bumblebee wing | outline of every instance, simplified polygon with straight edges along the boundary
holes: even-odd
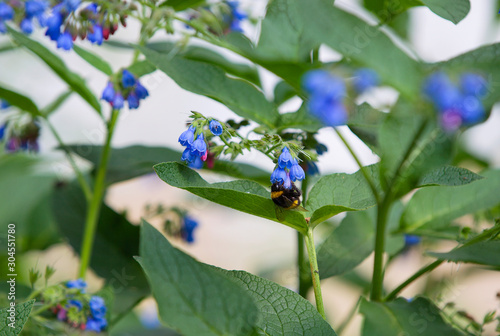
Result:
[[[279,206],[275,205],[276,218],[281,222],[284,221],[285,216],[285,212],[284,208],[283,208]]]
[[[300,211],[306,212],[310,211],[301,206],[297,206],[291,210]]]

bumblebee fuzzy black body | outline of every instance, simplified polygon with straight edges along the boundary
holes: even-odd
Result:
[[[300,206],[301,200],[300,202],[301,191],[297,188],[293,182],[291,182],[291,188],[285,189],[282,183],[275,182],[271,187],[271,198],[276,205],[282,208],[287,209],[294,209]]]

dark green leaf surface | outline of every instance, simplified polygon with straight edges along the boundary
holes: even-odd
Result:
[[[113,148],[109,160],[107,178],[107,183],[112,184],[154,172],[153,165],[166,161],[171,161],[180,160],[182,153],[165,147],[151,147],[135,145],[122,148]],[[260,183],[266,185],[270,184],[269,177],[271,173],[247,164],[220,160],[216,160],[213,168],[205,171],[213,172],[237,178],[246,178]],[[69,145],[68,149],[83,158],[90,161],[96,166],[99,162],[101,155],[102,146],[86,145]]]
[[[134,302],[139,298],[149,293],[147,282],[139,266],[134,261],[132,257],[138,255],[139,241],[139,227],[131,224],[124,216],[117,213],[103,203],[97,227],[90,266],[99,276],[105,278],[107,283],[117,294],[115,303],[118,311],[126,310]],[[86,203],[83,194],[77,185],[73,183],[60,188],[55,192],[52,201],[53,212],[60,230],[76,253],[80,252],[85,221],[86,211]]]
[[[204,2],[205,4],[205,0],[167,0],[161,4],[160,7],[162,7],[169,6],[173,8],[177,11],[182,11],[186,9],[191,8],[198,6],[201,6]]]
[[[254,86],[246,81],[238,79],[229,78],[223,68],[206,62],[192,60],[188,59],[177,53],[161,53],[145,47],[140,47],[141,52],[145,55],[147,60],[153,64],[159,69],[167,74],[171,78],[181,87],[192,92],[209,97],[224,104],[234,112],[242,117],[250,119],[268,126],[273,126],[279,115],[275,106],[266,99],[263,93]]]
[[[83,59],[92,66],[98,70],[109,76],[111,76],[113,73],[111,66],[104,60],[99,56],[82,48],[77,45],[73,45],[73,50]]]
[[[280,118],[277,126],[280,131],[290,128],[293,129],[301,129],[308,132],[315,132],[324,126],[320,121],[311,115],[305,106],[304,103],[297,112],[285,113],[280,115]]]
[[[414,336],[435,336],[439,335],[454,336],[464,335],[449,325],[445,323],[440,314],[439,308],[437,307],[427,299],[419,297],[410,302],[400,297],[394,301],[386,303],[367,302],[364,298],[361,303],[360,310],[365,319],[362,331],[362,336],[399,336],[403,335]]]
[[[129,65],[128,70],[136,76],[139,77],[149,74],[157,70],[157,68],[149,62],[145,60],[144,61],[140,61],[133,63],[130,67]]]
[[[256,182],[245,180],[240,180],[228,182],[215,183],[211,184],[202,179],[198,173],[184,165],[176,162],[166,162],[153,167],[161,179],[172,186],[186,190],[196,195],[216,203],[247,213],[282,223],[304,233],[307,227],[304,217],[301,213],[294,211],[285,211],[283,223],[276,218],[275,206],[270,197],[270,192]]]
[[[12,320],[8,319],[11,317],[9,310],[11,308],[5,308],[0,310],[0,335],[5,336],[16,336],[20,334],[24,326],[28,319],[32,309],[35,300],[31,300],[26,302],[16,304],[15,309],[15,313]]]
[[[500,267],[500,240],[492,240],[475,243],[470,245],[463,246],[446,253],[441,253],[429,252],[428,254],[438,259],[456,262],[474,263],[484,265],[495,266]]]
[[[151,286],[154,297],[158,303],[160,319],[168,326],[187,336],[232,335],[237,336],[252,335],[259,316],[259,312],[251,296],[241,288],[222,274],[208,265],[200,263],[172,246],[165,237],[148,223],[143,222],[141,232],[140,258],[137,258],[147,276]]]
[[[84,80],[77,74],[69,70],[63,61],[41,44],[31,39],[25,35],[14,30],[15,29],[8,28],[10,36],[18,43],[24,46],[40,58],[44,62],[64,81],[90,105],[98,112],[101,113],[101,107],[98,100],[86,85]]]
[[[328,335],[335,336],[336,334],[331,327],[322,317],[311,303],[296,293],[271,281],[243,271],[230,271],[214,268],[236,283],[252,297],[261,315],[256,327],[258,335],[273,336],[303,335],[306,336],[319,336]]]
[[[356,106],[356,109],[349,119],[348,125],[352,132],[374,151],[378,154],[378,131],[383,122],[388,114],[375,109],[367,103]]]
[[[28,112],[34,116],[39,116],[40,112],[38,108],[34,102],[29,98],[25,96],[13,91],[6,88],[2,85],[0,85],[0,98],[7,101],[11,105],[15,106],[24,111]]]
[[[376,203],[371,190],[360,170],[353,174],[337,173],[324,176],[318,180],[311,190],[309,196],[306,208],[313,213],[311,219],[310,223],[314,226],[341,212],[348,211],[364,210],[375,205]],[[373,177],[378,166],[372,165],[365,168]],[[374,181],[378,180],[375,176]]]
[[[470,0],[421,0],[430,10],[439,16],[456,24],[457,24],[461,21],[466,17],[470,10]]]
[[[451,166],[444,166],[428,173],[423,176],[420,180],[418,184],[419,187],[428,186],[459,186],[468,184],[478,180],[483,179],[483,177],[472,172],[464,168]]]
[[[492,170],[480,174],[485,178],[463,186],[454,186],[430,187],[422,189],[416,192],[409,202],[403,214],[401,221],[401,227],[408,232],[415,231],[415,232],[438,228],[445,226],[451,221],[466,214],[484,210],[500,204],[500,194],[497,189],[500,184],[500,170]]]

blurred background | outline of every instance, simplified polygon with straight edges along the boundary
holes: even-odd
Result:
[[[269,278],[292,289],[297,288],[296,255],[296,233],[291,229],[276,223],[234,211],[198,198],[184,191],[169,186],[152,174],[114,185],[106,196],[106,202],[118,212],[125,211],[132,222],[138,222],[145,213],[144,208],[146,204],[184,207],[200,224],[195,234],[195,242],[191,244],[173,240],[176,244],[200,261],[227,269],[240,269]],[[185,125],[191,109],[222,120],[239,119],[221,104],[183,90],[164,74],[157,71],[142,78],[141,82],[151,94],[136,111],[123,110],[113,141],[114,148],[138,144],[170,147],[178,150],[182,148],[177,140]],[[408,11],[410,49],[417,59],[432,62],[445,60],[485,44],[500,42],[499,16],[500,3],[495,0],[473,0],[471,11],[463,21],[456,25],[437,16],[425,8],[415,8]],[[479,321],[489,311],[499,308],[500,273],[477,269],[470,277],[467,265],[445,264],[436,270],[429,279],[420,279],[403,291],[402,295],[409,298],[422,290],[439,282],[445,289],[439,302],[455,301],[458,309],[464,309]],[[66,89],[66,85],[35,57],[21,49],[0,53],[0,81],[31,98],[40,106],[46,105]],[[103,124],[92,109],[74,94],[50,119],[66,143],[102,144],[104,140]],[[500,167],[500,110],[496,107],[486,122],[470,129],[462,135],[463,142],[469,150],[496,167]],[[43,252],[31,253],[22,260],[24,270],[34,267],[43,270],[47,264],[57,269],[51,283],[76,277],[78,265],[75,254],[67,244],[58,244]],[[326,309],[335,329],[347,317],[362,290],[342,277],[324,280],[324,292]],[[394,262],[387,271],[386,286],[391,289],[412,274],[428,261],[424,254],[427,249],[446,251],[454,245],[446,244],[428,246],[424,243],[411,248]],[[357,165],[331,129],[322,129],[317,139],[328,147],[328,152],[320,157],[319,166],[321,174],[357,171]],[[107,82],[106,76],[91,67],[73,52],[58,52],[69,68],[83,76],[92,90],[100,95]],[[50,132],[42,127],[40,142],[40,154],[47,155],[57,162],[54,167],[63,175],[71,175],[71,169],[60,152],[56,151],[57,143]],[[102,56],[117,70],[130,64],[133,55],[130,51],[105,46],[95,47],[85,40],[81,45]],[[392,88],[380,88],[362,98],[377,106],[383,106],[398,97]],[[343,126],[342,131],[354,145],[364,164],[376,163],[377,157]],[[111,40],[135,42],[139,34],[139,26],[130,18],[127,28],[120,28]],[[241,0],[242,6],[254,19],[264,16],[267,0]],[[375,23],[373,16],[363,10],[356,0],[337,0],[336,5]],[[252,152],[240,158],[240,162],[249,162],[271,172],[273,165],[264,155]],[[155,309],[153,300],[146,300],[137,311],[154,320]],[[270,97],[277,78],[262,70],[262,79]],[[345,328],[344,335],[359,335],[361,318],[357,317]],[[370,256],[355,271],[369,279],[372,261]],[[258,30],[247,23],[244,27],[246,35],[254,40],[258,34]],[[322,60],[336,59],[336,52],[324,48],[320,54]],[[90,291],[97,290],[102,284],[98,277],[90,276]],[[54,50],[54,46],[37,31],[32,37]],[[282,109],[287,112],[299,106],[299,102],[292,99]],[[208,181],[220,180],[218,175],[204,174]],[[321,242],[321,232],[327,232],[330,228],[325,224],[316,241]],[[461,218],[464,223],[472,222],[472,218]],[[341,218],[333,218],[331,225],[335,225]],[[235,55],[227,54],[228,58],[240,59]],[[0,44],[9,38],[0,36]],[[158,36],[154,39],[163,40],[168,36]],[[160,221],[152,220],[152,224],[161,225]],[[88,163],[81,161],[80,165],[89,167]],[[492,330],[484,335],[495,335]]]

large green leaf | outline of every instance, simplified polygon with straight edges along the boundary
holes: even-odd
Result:
[[[84,80],[77,74],[69,70],[63,61],[58,56],[54,54],[41,44],[20,33],[13,29],[8,27],[9,34],[16,42],[22,45],[39,57],[46,64],[64,81],[90,105],[99,113],[101,113],[101,107],[99,101],[86,85]]]
[[[492,170],[480,174],[485,178],[463,186],[440,186],[424,188],[416,192],[409,202],[403,214],[401,221],[401,228],[408,232],[424,232],[430,229],[434,229],[446,226],[453,220],[466,214],[488,209],[500,204],[500,194],[497,189],[500,184],[500,170]]]
[[[259,312],[251,296],[238,286],[212,267],[198,262],[189,256],[174,248],[165,237],[148,223],[143,222],[141,233],[140,258],[137,258],[147,276],[152,289],[153,295],[158,304],[161,320],[168,326],[188,336],[229,335],[252,335],[259,316]]]
[[[444,166],[430,172],[424,175],[420,180],[418,184],[419,187],[426,186],[459,186],[468,184],[478,180],[483,179],[483,177],[468,170],[464,168],[451,166]]]
[[[457,24],[461,21],[466,17],[470,10],[470,0],[421,0],[430,10],[439,16],[456,24]]]
[[[191,8],[199,6],[200,6],[207,1],[205,0],[167,0],[161,4],[160,7],[162,7],[169,6],[173,8],[177,11],[182,11]]]
[[[133,259],[139,252],[139,227],[128,222],[124,216],[117,213],[107,206],[102,204],[90,262],[91,268],[100,276],[106,279],[106,283],[117,293],[116,300],[116,306],[119,311],[125,310],[139,298],[149,293],[148,285],[141,269]],[[55,192],[52,201],[53,212],[60,230],[66,238],[76,253],[80,252],[85,224],[86,212],[86,203],[83,193],[76,184],[72,183],[61,187]]]
[[[112,149],[108,165],[107,183],[112,184],[147,174],[152,173],[154,165],[165,161],[171,161],[180,160],[182,153],[165,147],[151,147],[136,145],[127,147]],[[246,178],[264,184],[269,184],[269,179],[270,173],[248,164],[219,160],[215,160],[214,168],[205,170],[237,178]],[[69,150],[97,166],[101,156],[102,146],[86,145],[80,145],[76,144],[67,146]]]
[[[374,207],[363,211],[349,212],[338,227],[337,226],[319,247],[317,252],[319,269],[321,278],[326,278],[343,274],[351,270],[357,266],[373,252],[374,248],[377,209]],[[398,202],[393,205],[389,216],[387,228],[386,251],[392,256],[404,247],[404,237],[401,235],[391,235],[391,231],[397,228],[403,209],[402,203]]]
[[[229,271],[217,269],[240,286],[247,293],[253,298],[256,305],[261,314],[261,318],[256,326],[258,335],[273,336],[301,335],[308,336],[336,335],[329,324],[325,321],[311,303],[296,293],[273,282],[243,271]]]
[[[440,310],[426,298],[419,297],[409,302],[401,297],[392,302],[384,303],[369,302],[364,299],[361,301],[360,311],[364,316],[364,323],[362,331],[362,336],[399,336],[403,335],[414,336],[435,336],[439,335],[454,336],[459,336],[463,334],[446,323],[440,315]]]
[[[456,262],[465,262],[500,267],[500,240],[491,240],[476,243],[471,245],[463,246],[446,253],[429,252],[428,254],[438,259]]]
[[[31,300],[26,302],[17,304],[13,307],[5,308],[0,310],[0,334],[3,336],[16,336],[20,334],[24,326],[28,319],[32,309],[35,300]],[[11,309],[15,312],[12,317],[10,310]]]
[[[73,45],[73,50],[83,59],[88,63],[98,70],[102,72],[106,75],[111,76],[113,73],[111,66],[104,60],[99,56],[82,48],[77,45]]]
[[[194,194],[211,201],[234,209],[278,222],[291,227],[303,233],[307,231],[307,225],[304,217],[301,213],[293,211],[285,211],[284,216],[284,220],[281,222],[276,218],[275,205],[270,197],[270,192],[256,182],[245,180],[240,180],[228,182],[215,183],[211,184],[202,179],[198,173],[184,165],[176,162],[166,162],[153,167],[161,179],[172,186],[186,190]]]
[[[324,176],[319,179],[310,191],[306,206],[312,213],[310,224],[314,226],[324,221],[333,216],[345,211],[350,211],[363,210],[373,206],[377,203],[376,202],[372,192],[361,171],[358,171],[353,174],[337,173]],[[379,165],[372,165],[365,168],[376,182],[378,177],[373,178]]]
[[[367,103],[356,106],[355,112],[349,117],[348,125],[351,131],[376,153],[379,153],[378,142],[378,132],[381,126],[388,114],[375,109]]]
[[[29,98],[25,96],[13,91],[6,88],[0,84],[0,98],[7,101],[9,104],[17,107],[24,111],[28,112],[34,116],[39,116],[40,112],[38,108],[34,102]]]
[[[161,53],[149,48],[143,47],[138,47],[149,61],[175,81],[181,87],[194,93],[206,96],[222,103],[238,115],[272,127],[279,115],[275,106],[266,99],[263,93],[254,86],[246,81],[228,77],[224,68],[213,64],[196,60],[192,60],[185,57],[180,53],[164,52]]]

